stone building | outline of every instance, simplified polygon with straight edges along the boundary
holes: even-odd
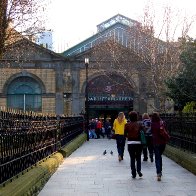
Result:
[[[89,58],[88,73],[88,97],[89,113],[91,117],[101,117],[105,118],[113,116],[116,116],[119,111],[123,111],[127,113],[133,109],[141,113],[147,112],[152,112],[154,109],[155,101],[154,96],[150,89],[148,88],[149,84],[147,73],[146,64],[141,60],[138,57],[139,48],[145,45],[146,39],[145,35],[138,36],[138,32],[141,27],[140,23],[119,14],[96,26],[97,28],[97,33],[80,43],[62,53],[62,55],[71,60],[71,78],[73,86],[72,97],[72,111],[77,112],[85,110],[85,104],[86,73],[84,59]]]
[[[0,106],[25,110],[31,110],[44,113],[69,114],[82,114],[85,110],[85,92],[87,81],[86,69],[84,59],[89,57],[88,74],[88,100],[90,117],[109,117],[113,118],[120,110],[126,113],[133,109],[141,113],[153,111],[155,102],[154,96],[148,87],[149,85],[146,74],[147,73],[146,64],[139,59],[136,52],[140,52],[139,49],[145,39],[138,38],[136,29],[140,27],[140,23],[118,14],[97,26],[98,33],[60,54],[57,54],[26,39],[22,39],[12,44],[8,49],[0,63]]]
[[[53,113],[62,114],[64,113],[63,102],[63,95],[64,87],[63,82],[64,72],[66,72],[66,67],[65,58],[30,41],[24,38],[19,40],[12,44],[8,46],[5,54],[0,62],[0,106],[2,107],[13,108],[21,110],[29,111],[33,111],[45,113]]]

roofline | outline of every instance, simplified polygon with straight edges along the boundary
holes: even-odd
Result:
[[[119,22],[118,22],[114,24],[100,32],[98,32],[90,37],[77,44],[66,50],[61,53],[63,55],[66,51],[66,53],[70,51],[77,46],[89,40],[94,37],[95,37],[100,34],[104,33],[106,31],[110,28],[116,26],[118,24],[122,25],[129,28],[129,26],[127,26]]]
[[[137,21],[129,18],[121,14],[116,14],[116,15],[98,24],[97,27],[103,23],[105,23],[111,20],[111,19],[116,17],[119,16],[126,18],[128,20],[133,21],[139,23],[141,23]]]
[[[17,42],[14,42],[6,46],[6,48],[12,47],[11,46],[21,42],[25,40],[26,41],[30,44],[35,46],[36,47],[37,47],[42,50],[44,50],[49,53],[53,55],[63,59],[63,60],[67,60],[67,58],[60,53],[59,55],[59,53],[55,53],[55,52],[42,46],[41,46],[38,44],[29,40],[29,39],[24,37],[24,38],[21,39],[16,41]]]

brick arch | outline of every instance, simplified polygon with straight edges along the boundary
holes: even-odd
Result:
[[[46,93],[46,90],[45,86],[42,81],[39,77],[31,73],[24,71],[23,72],[17,73],[11,76],[5,83],[3,89],[3,94],[6,94],[8,90],[8,88],[11,83],[11,82],[20,77],[28,77],[32,78],[40,85],[42,92],[42,94]]]
[[[117,72],[109,72],[107,73],[103,71],[104,72],[100,72],[90,75],[89,73],[88,80],[90,82],[99,77],[102,77],[107,76],[109,80],[110,75],[114,75],[118,77],[120,77],[125,81],[127,82],[129,88],[131,88],[133,92],[136,92],[137,87],[136,86],[133,81],[129,78],[130,81],[129,81],[124,77]],[[83,94],[85,93],[86,85],[86,81],[84,81],[82,85],[81,92]]]
[[[113,121],[116,115],[120,111],[124,111],[127,115],[129,111],[133,110],[134,103],[136,91],[136,87],[129,82],[128,82],[126,78],[116,72],[111,72],[106,74],[106,72],[100,72],[90,76],[88,82],[89,80],[88,86],[89,84],[88,99],[88,105],[89,117],[91,118],[96,117],[100,117],[104,119],[109,118]],[[85,94],[85,90],[86,84],[84,81],[83,87],[81,92]]]

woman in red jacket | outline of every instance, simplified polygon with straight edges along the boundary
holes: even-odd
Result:
[[[166,142],[160,134],[160,128],[164,126],[163,122],[160,118],[159,113],[155,112],[152,114],[151,121],[151,128],[153,140],[154,149],[155,157],[155,163],[156,167],[157,179],[159,181],[161,181],[162,171],[162,155],[164,151],[166,146]]]

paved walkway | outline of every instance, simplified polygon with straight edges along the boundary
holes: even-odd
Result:
[[[142,170],[143,176],[142,178],[136,177],[137,178],[132,180],[130,168],[130,160],[126,147],[124,159],[122,162],[118,162],[115,140],[99,139],[95,140],[91,140],[85,143],[69,157],[65,159],[56,172],[50,179],[39,194],[39,196],[161,196],[196,196],[196,176],[189,172],[166,157],[163,157],[163,176],[161,182],[156,181],[155,164],[150,162],[142,162]],[[107,154],[103,155],[103,150],[107,150]],[[114,153],[112,156],[110,153],[111,149]]]

